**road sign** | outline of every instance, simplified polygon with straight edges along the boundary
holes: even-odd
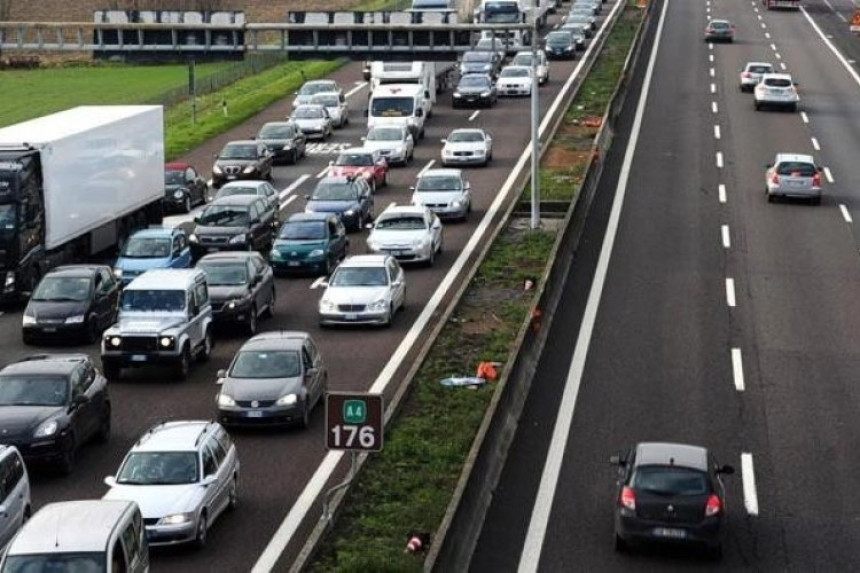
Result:
[[[331,450],[341,450],[361,452],[377,452],[383,449],[383,399],[381,394],[351,393],[331,392],[326,394],[326,434],[327,448]]]
[[[850,31],[853,33],[860,33],[860,10],[856,10],[853,14],[852,19],[850,25]]]

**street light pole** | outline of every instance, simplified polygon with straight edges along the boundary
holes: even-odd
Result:
[[[532,13],[533,27],[531,37],[531,50],[532,54],[531,61],[532,74],[531,101],[531,139],[532,143],[531,188],[531,215],[530,228],[534,230],[540,228],[540,200],[539,177],[539,141],[538,137],[539,111],[538,101],[537,52],[538,21],[537,14],[538,0],[532,0]]]

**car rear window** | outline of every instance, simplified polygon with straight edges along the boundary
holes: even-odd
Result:
[[[750,72],[759,74],[768,73],[772,72],[772,68],[769,66],[751,66],[749,70]]]
[[[693,496],[706,494],[710,492],[709,482],[705,473],[694,469],[675,466],[640,466],[636,470],[632,479],[632,485],[635,490],[661,495],[672,496]]]
[[[792,85],[792,83],[790,80],[782,78],[769,78],[764,81],[766,86],[771,87],[788,87]]]
[[[715,21],[710,24],[711,29],[727,29],[731,26],[726,22],[721,22]]]
[[[816,172],[816,167],[812,164],[801,162],[784,162],[779,164],[777,171],[778,175],[809,177],[813,177]]]

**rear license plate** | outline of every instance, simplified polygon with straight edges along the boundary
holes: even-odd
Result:
[[[683,539],[687,537],[687,533],[685,529],[669,528],[655,528],[653,531],[654,536],[663,538],[678,539]]]
[[[248,411],[247,413],[247,417],[252,418],[260,418],[264,415],[262,411]]]
[[[136,362],[144,362],[148,359],[146,355],[132,355],[131,357],[131,361]]]
[[[345,320],[357,320],[358,316],[357,314],[353,313],[348,313],[350,314],[345,314],[344,317]]]

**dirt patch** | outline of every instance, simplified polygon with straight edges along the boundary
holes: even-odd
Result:
[[[592,154],[590,150],[586,151],[582,150],[573,150],[560,146],[552,145],[542,159],[542,167],[547,169],[556,170],[569,170],[577,165],[584,165],[589,161]]]

